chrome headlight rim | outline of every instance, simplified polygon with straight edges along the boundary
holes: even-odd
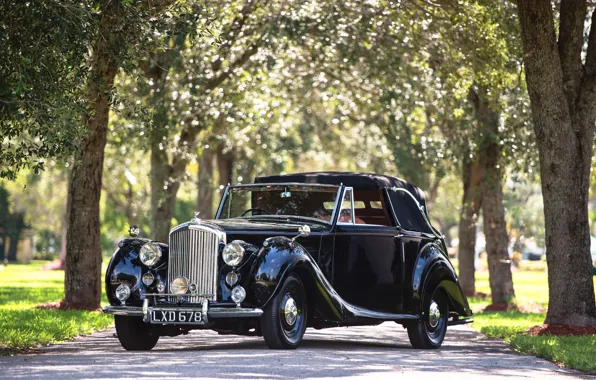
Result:
[[[170,284],[170,293],[177,295],[181,295],[188,294],[190,284],[189,280],[185,277],[176,277]],[[179,283],[181,282],[185,282],[183,284]]]
[[[222,252],[222,258],[225,264],[232,267],[236,267],[238,265],[243,261],[245,254],[245,249],[242,244],[238,241],[233,241],[227,244],[224,248]]]
[[[160,260],[163,254],[162,253],[161,247],[156,244],[150,242],[144,244],[141,248],[139,252],[139,258],[143,265],[148,267],[152,267],[157,264]]]

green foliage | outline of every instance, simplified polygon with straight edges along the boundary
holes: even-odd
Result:
[[[43,171],[47,157],[58,157],[63,159],[75,152],[82,130],[78,118],[84,107],[82,100],[84,92],[83,84],[86,73],[85,61],[96,15],[87,7],[86,2],[74,1],[25,1],[3,1],[0,11],[0,87],[0,177],[14,179],[19,169],[30,167],[36,172]]]
[[[507,312],[484,312],[475,314],[473,327],[490,337],[497,338],[506,338],[517,333],[522,332],[534,326],[543,324],[545,313],[539,313],[535,314],[512,311]]]
[[[484,312],[475,314],[473,328],[492,338],[502,338],[517,351],[560,363],[566,367],[589,372],[596,372],[596,364],[593,359],[596,355],[596,336],[570,336],[566,337],[544,336],[529,336],[522,333],[530,327],[543,324],[545,313],[536,314],[516,312]],[[516,292],[520,288],[516,285]]]
[[[596,335],[586,336],[552,337],[554,336],[529,336],[517,334],[512,336],[506,340],[514,349],[520,352],[533,355],[562,364],[566,367],[592,373],[596,372],[596,363],[594,359],[596,356]]]
[[[596,364],[593,359],[596,354],[596,336],[561,337],[543,336],[527,336],[522,333],[533,326],[543,324],[547,313],[528,313],[516,311],[507,311],[505,312],[475,312],[474,317],[474,322],[471,326],[475,329],[490,337],[503,339],[517,351],[537,356],[560,363],[566,367],[592,372],[596,370]],[[548,303],[548,292],[547,275],[545,271],[519,271],[512,273],[516,291],[516,302],[520,305],[526,307],[541,306],[546,307]],[[476,272],[476,291],[489,293],[488,272]],[[486,306],[489,299],[468,298],[472,309],[479,310]]]
[[[46,302],[57,301],[64,297],[64,271],[41,271],[41,266],[47,262],[35,262],[31,264],[11,264],[5,267],[0,264],[0,331],[0,355],[13,353],[20,349],[33,348],[39,345],[53,343],[73,338],[80,335],[87,334],[108,327],[113,321],[111,317],[98,312],[47,310],[35,309],[36,305]]]

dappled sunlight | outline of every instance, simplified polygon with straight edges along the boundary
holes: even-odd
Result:
[[[319,330],[308,329],[302,344],[297,350],[269,350],[261,338],[251,337],[223,336],[211,331],[192,331],[189,335],[170,338],[162,337],[152,352],[127,352],[122,349],[111,330],[43,349],[42,355],[27,358],[27,368],[14,369],[14,363],[22,362],[24,358],[0,358],[0,365],[7,369],[7,376],[27,378],[59,377],[85,370],[91,378],[130,378],[153,377],[182,378],[189,377],[230,378],[288,378],[331,377],[361,377],[394,375],[407,370],[409,374],[444,374],[447,370],[462,376],[512,376],[523,373],[533,377],[544,378],[566,372],[547,362],[534,358],[512,354],[502,342],[484,338],[466,327],[449,328],[444,346],[438,350],[415,350],[411,348],[405,330],[397,324],[388,322],[376,327],[356,327]]]

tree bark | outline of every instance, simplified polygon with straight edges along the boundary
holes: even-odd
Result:
[[[119,67],[115,57],[122,48],[120,32],[122,23],[121,16],[122,3],[118,1],[111,1],[103,5],[101,10],[102,18],[97,39],[94,44],[87,96],[91,112],[82,118],[89,134],[84,139],[73,166],[69,184],[67,213],[68,217],[67,248],[65,279],[65,301],[71,308],[96,309],[100,307],[101,289],[101,260],[99,204],[101,191],[103,165],[110,106],[110,95],[113,89],[114,79]]]
[[[587,10],[586,1],[561,1],[559,41],[556,40],[555,24],[551,2],[547,0],[518,0],[518,9],[521,26],[527,84],[531,102],[534,127],[539,150],[540,170],[544,205],[549,291],[549,305],[545,323],[554,324],[596,325],[596,310],[590,251],[590,235],[588,219],[588,198],[594,129],[596,117],[596,30],[595,26],[596,12],[593,13],[584,64],[582,64],[583,32]]]
[[[502,153],[500,143],[499,131],[500,113],[494,107],[487,95],[487,88],[481,88],[477,91],[471,90],[469,98],[474,107],[475,117],[480,138],[478,155],[482,174],[481,188],[482,200],[483,225],[486,243],[486,247],[492,303],[509,303],[514,297],[514,290],[511,269],[511,262],[508,251],[509,240],[506,228],[505,213],[503,201],[503,172],[501,158]]]
[[[214,215],[213,211],[214,191],[214,165],[215,151],[211,148],[205,148],[202,153],[199,165],[198,178],[198,201],[197,206],[200,213],[200,217],[204,219],[211,219]]]
[[[460,215],[459,230],[458,236],[459,242],[458,254],[460,283],[462,290],[466,296],[473,296],[475,292],[475,254],[476,230],[478,215],[481,205],[482,200],[481,191],[481,179],[482,175],[481,170],[477,156],[472,159],[466,154],[462,164],[463,189],[462,206]]]
[[[167,152],[168,132],[166,128],[169,120],[167,104],[164,104],[164,95],[166,88],[166,79],[169,69],[168,59],[166,53],[158,53],[151,56],[145,70],[146,76],[153,81],[153,104],[154,110],[151,129],[149,134],[150,144],[151,171],[150,175],[151,185],[151,217],[150,226],[152,239],[168,244],[171,223],[175,210],[176,195],[180,185],[180,177],[184,173],[174,173],[173,168],[170,164]]]
[[[17,261],[18,248],[18,244],[21,238],[22,230],[25,228],[24,213],[20,212],[17,212],[10,214],[9,219],[10,226],[9,231],[9,235],[10,241],[8,249],[7,256],[8,261],[15,262]]]
[[[225,187],[229,184],[233,183],[233,168],[235,157],[234,151],[232,150],[225,151],[225,146],[222,142],[218,145],[217,156],[217,163],[219,175],[219,183],[220,195],[223,194]]]

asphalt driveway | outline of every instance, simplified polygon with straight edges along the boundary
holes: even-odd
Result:
[[[309,329],[300,348],[294,351],[269,350],[261,338],[226,335],[222,336],[210,331],[193,331],[189,335],[172,338],[162,337],[153,351],[137,353],[126,352],[120,346],[111,329],[69,342],[43,348],[41,354],[9,357],[0,357],[0,378],[39,379],[43,378],[66,379],[160,378],[277,379],[310,378],[326,379],[349,378],[399,379],[408,378],[452,378],[463,379],[496,378],[532,378],[539,379],[588,377],[579,372],[562,369],[547,361],[530,356],[516,354],[500,341],[486,338],[464,325],[448,329],[446,341],[441,349],[424,351],[411,349],[405,329],[393,323],[385,323],[379,326],[339,328],[318,331]]]

